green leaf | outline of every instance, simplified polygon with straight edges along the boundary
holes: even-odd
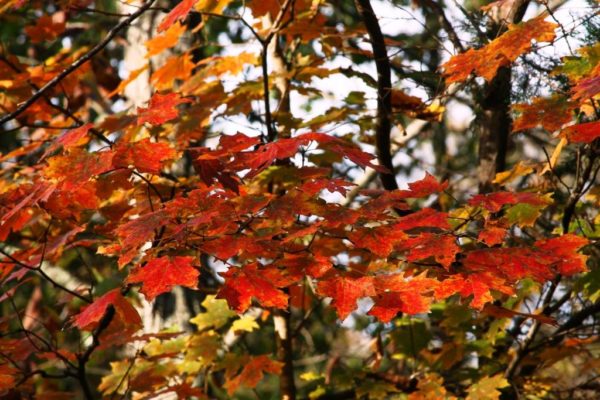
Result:
[[[206,312],[200,313],[190,320],[191,323],[197,326],[198,330],[203,330],[207,328],[213,327],[217,329],[225,325],[229,320],[237,315],[234,311],[230,310],[226,300],[220,299],[216,299],[214,295],[209,295],[202,303],[202,307],[206,308]]]

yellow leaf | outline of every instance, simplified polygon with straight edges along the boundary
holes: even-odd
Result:
[[[195,5],[195,9],[200,12],[208,12],[217,14],[221,14],[224,10],[231,2],[231,0],[201,0]]]
[[[498,400],[501,392],[496,389],[503,388],[509,386],[508,382],[500,373],[492,377],[485,377],[471,386],[468,390],[468,395],[466,400]]]
[[[533,168],[519,161],[511,170],[502,172],[496,174],[495,178],[492,183],[503,185],[511,182],[520,177],[525,176],[533,172]]]
[[[313,371],[307,371],[307,372],[300,374],[300,378],[305,381],[311,381],[320,379],[324,376]]]
[[[256,322],[251,316],[246,315],[234,321],[232,325],[232,329],[234,332],[241,331],[251,332],[254,330],[259,328],[259,326]]]
[[[552,155],[550,159],[548,164],[547,162],[540,174],[541,175],[552,170],[556,164],[563,148],[567,143],[567,139],[563,137],[560,141],[559,143],[554,150]]]
[[[237,315],[234,311],[230,310],[226,300],[218,299],[213,295],[208,295],[201,305],[208,311],[200,313],[189,321],[197,326],[198,330],[202,330],[211,327],[218,329],[227,323],[230,319]]]

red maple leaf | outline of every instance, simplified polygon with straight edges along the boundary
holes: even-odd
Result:
[[[535,206],[542,206],[549,205],[550,202],[543,194],[526,192],[493,192],[495,193],[483,194],[479,194],[474,196],[469,200],[469,204],[475,206],[481,206],[493,213],[500,211],[504,205],[512,205],[520,203],[523,203]]]
[[[198,0],[182,0],[179,4],[172,9],[163,19],[159,25],[157,29],[159,33],[167,29],[178,20],[183,20],[187,15]]]
[[[444,229],[449,229],[450,225],[448,222],[448,216],[445,212],[440,212],[430,208],[423,208],[423,209],[406,216],[399,218],[397,222],[394,224],[394,228],[406,231],[414,228],[425,227]]]
[[[370,228],[362,227],[358,228],[353,231],[348,233],[348,239],[350,239],[356,247],[366,249],[378,256],[384,258],[388,256],[393,249],[395,244],[406,238],[406,234],[400,230],[390,226],[381,226],[379,227]]]
[[[573,125],[566,128],[561,132],[561,136],[566,138],[569,142],[574,143],[590,143],[600,136],[600,121],[591,122]]]
[[[489,246],[494,246],[502,243],[507,233],[507,229],[502,227],[493,225],[486,223],[484,229],[480,231],[478,236],[478,240],[484,243]]]
[[[556,267],[559,273],[566,276],[569,276],[586,270],[586,264],[587,256],[576,253],[578,250],[589,243],[588,239],[572,234],[567,234],[554,238],[542,240],[535,242],[535,247],[548,252],[556,257]]]
[[[41,159],[45,158],[51,153],[60,147],[67,149],[73,147],[82,145],[88,142],[89,138],[88,134],[89,130],[93,128],[93,124],[88,123],[77,128],[69,130],[64,133],[55,140],[48,148],[42,156]]]
[[[115,229],[115,233],[119,239],[121,244],[120,250],[123,254],[119,260],[119,267],[123,266],[132,260],[135,256],[137,252],[137,248],[153,238],[155,234],[156,230],[168,224],[170,220],[167,213],[163,210],[159,210],[141,216],[138,218],[121,225]]]
[[[578,100],[582,100],[591,98],[597,95],[600,91],[600,75],[584,79],[578,82],[576,86],[572,88],[573,95],[573,99]],[[594,70],[600,74],[600,67],[598,67]]]
[[[424,178],[418,181],[413,182],[408,184],[411,191],[411,197],[419,198],[428,196],[432,194],[442,192],[449,186],[447,181],[441,183],[436,180],[437,179],[427,172]]]
[[[158,174],[165,162],[175,159],[176,151],[167,144],[162,142],[154,143],[150,142],[150,139],[147,138],[140,141],[132,143],[121,142],[115,149],[115,154],[113,158],[113,165],[118,168],[126,168],[132,165],[140,172],[145,172],[154,174]]]
[[[198,269],[193,266],[194,258],[187,256],[179,256],[173,257],[163,256],[163,257],[152,259],[145,266],[134,269],[129,275],[126,281],[128,283],[142,283],[142,287],[141,291],[149,301],[153,299],[160,294],[168,292],[175,286],[183,286],[194,289],[197,288],[199,273]]]
[[[320,295],[333,298],[332,305],[336,310],[340,320],[344,320],[357,306],[357,300],[364,297],[372,296],[376,295],[372,277],[361,277],[357,278],[339,275],[332,278],[318,282],[317,290]]]
[[[259,303],[265,307],[273,307],[283,309],[287,308],[288,304],[288,295],[274,286],[272,282],[264,277],[257,264],[250,264],[240,268],[232,268],[224,274],[225,282],[216,297],[226,299],[231,308],[240,313],[245,311],[250,307],[252,298],[256,298]]]
[[[137,125],[141,125],[147,122],[153,125],[159,125],[163,123],[177,118],[179,113],[175,106],[184,103],[191,103],[191,99],[182,98],[176,93],[170,93],[163,95],[159,93],[155,93],[150,100],[147,108],[140,107],[137,111],[138,113]]]
[[[140,317],[135,309],[123,296],[119,288],[110,291],[97,299],[91,304],[86,307],[78,314],[73,317],[73,324],[81,329],[88,330],[92,330],[103,317],[110,306],[114,307],[116,314],[120,317],[121,321],[127,325],[134,326],[141,326],[142,322]]]
[[[375,304],[367,314],[374,316],[384,323],[388,322],[400,312],[411,315],[422,313],[429,311],[431,300],[417,292],[411,291],[404,291],[400,292],[393,292],[383,293],[375,298]]]
[[[418,276],[406,277],[402,274],[395,274],[391,275],[380,275],[375,278],[374,283],[378,296],[374,298],[375,304],[368,313],[387,323],[400,312],[406,313],[412,315],[429,311],[431,300],[431,294],[437,286],[438,281],[426,277],[424,273]]]
[[[456,243],[456,239],[451,235],[441,235],[425,232],[415,237],[412,237],[400,243],[401,248],[408,251],[406,258],[408,262],[413,262],[426,259],[432,257],[443,266],[448,269],[455,259],[456,254],[461,250]]]
[[[90,153],[80,148],[74,148],[66,154],[53,157],[47,160],[48,164],[44,171],[46,177],[61,181],[61,190],[74,190],[85,184],[93,177],[99,175],[112,169],[112,159],[115,154],[111,151],[103,151]]]

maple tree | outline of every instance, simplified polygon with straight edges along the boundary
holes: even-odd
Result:
[[[0,396],[11,398],[283,398],[287,399],[396,398],[409,399],[592,398],[600,392],[598,341],[600,306],[599,228],[600,114],[600,5],[595,2],[572,19],[560,15],[572,2],[502,0],[491,3],[424,1],[231,0],[47,1],[0,0]],[[408,18],[423,29],[395,25]]]

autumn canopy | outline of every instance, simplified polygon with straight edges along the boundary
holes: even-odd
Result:
[[[600,234],[600,3],[575,0],[558,1],[324,0],[66,0],[46,1],[0,0],[0,397],[52,399],[297,399],[592,399],[600,393],[600,254],[596,245]]]

